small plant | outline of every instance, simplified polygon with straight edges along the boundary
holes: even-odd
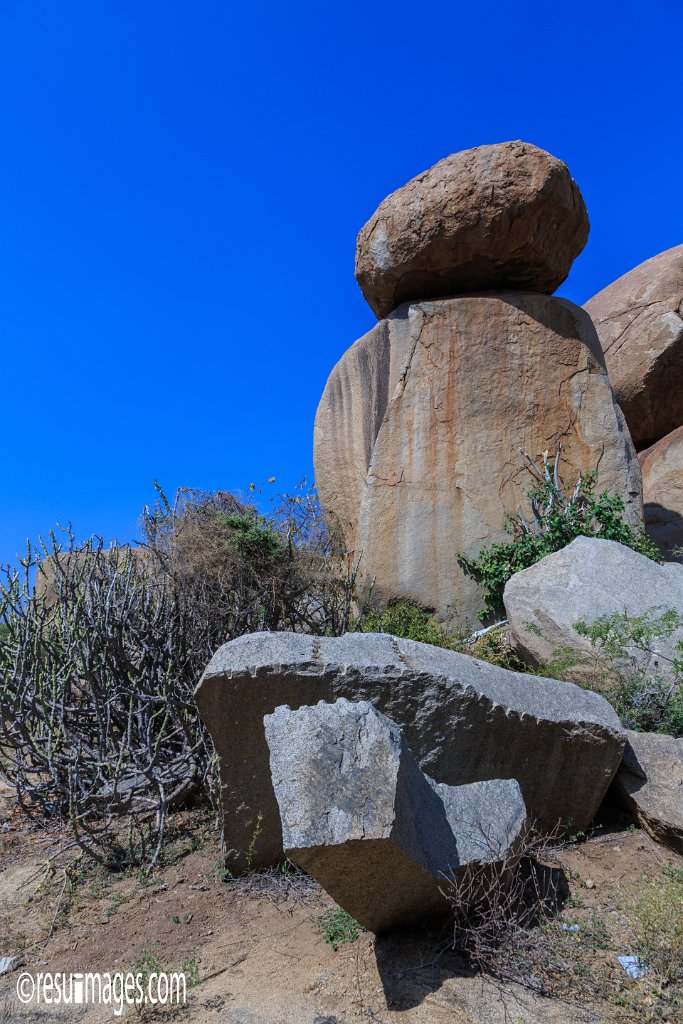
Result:
[[[318,917],[317,924],[323,935],[324,940],[336,952],[342,944],[354,942],[363,930],[361,925],[346,911],[341,906],[329,909]]]
[[[531,826],[521,841],[510,845],[508,854],[494,865],[484,860],[449,878],[442,891],[451,904],[454,922],[453,948],[468,960],[472,968],[498,978],[513,981],[540,991],[545,991],[542,975],[554,957],[552,937],[547,930],[568,892],[567,882],[557,854],[561,838],[560,826],[550,833],[543,833]],[[489,828],[474,821],[470,827],[480,832],[482,844],[490,844]]]
[[[111,903],[106,909],[105,913],[107,917],[113,917],[121,906],[129,902],[129,897],[119,892],[112,894]]]
[[[150,975],[162,973],[165,969],[157,954],[151,949],[144,948],[139,951],[138,955],[133,963],[132,967],[135,974],[140,974],[143,986],[148,983]]]
[[[514,649],[507,633],[499,631],[499,627],[496,628],[482,636],[466,639],[454,644],[454,648],[473,657],[512,671],[521,672],[529,672],[528,667],[522,660]]]
[[[659,976],[664,983],[672,985],[683,982],[683,868],[666,865],[655,878],[644,877],[639,893],[632,906],[631,925],[635,941],[635,951],[651,970]]]
[[[262,831],[263,814],[259,811],[255,826],[245,856],[245,862],[247,870],[250,870],[255,857],[257,841]]]
[[[187,987],[190,988],[195,987],[200,984],[199,961],[196,955],[181,964],[180,970],[184,974]]]
[[[483,549],[475,559],[460,554],[459,562],[465,572],[483,586],[484,607],[479,615],[482,620],[499,613],[503,607],[503,594],[506,583],[514,574],[536,563],[547,555],[564,547],[580,535],[615,540],[658,562],[662,560],[659,551],[642,528],[633,527],[624,520],[625,507],[622,497],[606,492],[596,496],[597,472],[590,472],[580,476],[572,489],[567,487],[559,477],[560,447],[551,464],[548,451],[544,452],[540,467],[527,453],[521,452],[533,482],[527,496],[531,507],[531,515],[528,519],[521,510],[515,515],[506,515],[505,531],[513,537],[510,542],[495,543]]]

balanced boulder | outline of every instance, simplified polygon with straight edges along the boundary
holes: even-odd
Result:
[[[683,617],[683,566],[673,563],[661,565],[623,545],[613,541],[579,536],[567,546],[511,577],[505,587],[504,604],[515,648],[530,665],[548,665],[560,658],[565,662],[567,675],[576,680],[589,679],[594,675],[600,649],[593,646],[589,637],[578,634],[575,626],[582,621],[591,626],[599,619],[623,614],[633,619],[644,616],[653,623],[669,610]],[[625,655],[653,673],[672,676],[677,642],[683,639],[683,630],[676,629],[667,635],[653,638],[645,650],[633,645],[628,646]]]
[[[648,533],[658,546],[663,556],[669,560],[680,560],[683,549],[683,425],[638,455],[642,476],[645,524]]]
[[[571,302],[542,295],[513,293],[405,304],[348,350],[331,373],[316,415],[314,454],[316,484],[324,512],[341,526],[346,547],[359,557],[363,584],[382,604],[402,596],[434,610],[451,626],[474,625],[482,604],[480,588],[460,569],[459,553],[474,558],[483,546],[506,539],[505,513],[515,511],[527,481],[519,448],[534,454],[563,447],[562,473],[567,482],[598,466],[600,487],[623,497],[629,522],[638,523],[642,514],[640,470],[630,438],[612,394],[597,336],[588,316]]]
[[[196,700],[219,757],[224,815],[223,838],[227,861],[236,869],[275,863],[283,857],[283,839],[278,807],[272,783],[263,721],[283,703],[294,709],[343,698],[368,701],[399,725],[420,767],[439,783],[455,786],[488,780],[517,778],[530,816],[551,828],[561,820],[581,829],[591,821],[621,760],[624,738],[616,713],[601,696],[565,682],[515,673],[455,652],[381,634],[347,634],[341,637],[319,638],[293,633],[255,633],[238,638],[221,647],[209,664],[196,690]]]
[[[283,706],[264,718],[273,784],[282,824],[284,850],[288,857],[316,879],[336,901],[366,928],[376,933],[448,914],[448,884],[474,864],[501,865],[512,859],[526,829],[526,810],[519,786],[515,780],[494,780],[457,787],[438,785],[421,772],[398,726],[365,702],[352,703],[341,697],[333,704],[322,704],[293,711]]]
[[[636,448],[640,450],[652,444],[683,424],[683,244],[649,259],[598,293],[584,306],[595,324],[605,355],[608,370],[616,398],[623,411]]]
[[[618,800],[631,811],[639,824],[656,840],[683,854],[683,739],[663,734],[628,732],[623,761],[611,787]]]
[[[378,318],[384,317],[404,301],[434,298],[480,290],[519,289],[551,294],[566,278],[573,261],[586,244],[590,225],[583,199],[565,164],[545,151],[520,140],[470,149],[447,157],[387,197],[359,233],[356,252],[356,277],[365,297]]]

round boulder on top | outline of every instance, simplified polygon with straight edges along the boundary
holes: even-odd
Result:
[[[581,252],[588,238],[589,222],[583,199],[565,164],[545,151],[520,140],[470,149],[447,157],[387,197],[359,233],[356,252],[356,276],[364,296],[379,319],[405,301],[435,298],[469,292],[514,289],[550,294],[565,280],[576,256]]]

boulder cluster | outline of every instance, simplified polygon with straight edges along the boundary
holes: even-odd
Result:
[[[548,153],[519,141],[473,149],[447,158],[388,197],[358,235],[356,276],[372,310],[383,319],[345,353],[330,375],[315,420],[314,461],[317,488],[326,517],[337,524],[347,550],[360,559],[361,589],[383,603],[403,596],[433,610],[452,627],[474,622],[480,607],[480,589],[462,572],[458,556],[475,557],[482,547],[505,538],[505,513],[516,508],[524,472],[519,452],[562,451],[565,478],[599,467],[601,486],[622,496],[631,523],[642,517],[641,473],[623,416],[614,399],[598,337],[587,312],[550,294],[565,278],[589,234],[584,201],[566,166]]]
[[[683,245],[679,245],[648,260],[598,293],[585,306],[597,329],[616,398],[624,414],[639,457],[642,471],[646,527],[666,558],[679,558],[678,549],[683,549],[683,368]]]
[[[224,851],[231,871],[276,864],[286,855],[319,880],[337,901],[373,931],[423,919],[444,906],[439,892],[447,879],[472,863],[509,861],[528,819],[549,830],[562,823],[578,830],[590,824],[620,764],[626,737],[615,712],[603,697],[571,683],[509,671],[456,652],[382,634],[347,634],[341,637],[320,638],[285,632],[249,634],[227,643],[212,657],[195,694],[198,706],[213,739],[221,768]],[[403,881],[397,889],[387,883],[394,873]]]
[[[513,142],[452,155],[389,196],[358,235],[356,278],[379,322],[347,351],[331,373],[316,415],[315,478],[324,510],[361,566],[361,588],[385,602],[403,596],[435,611],[450,626],[473,622],[481,604],[479,588],[461,571],[458,556],[474,557],[486,545],[505,539],[505,513],[517,501],[522,468],[519,452],[562,451],[564,479],[598,469],[600,488],[621,496],[629,523],[642,524],[641,469],[630,434],[640,446],[649,521],[654,530],[653,506],[667,502],[657,537],[665,549],[677,540],[673,510],[683,523],[683,246],[648,262],[580,308],[552,295],[586,242],[589,222],[580,192],[563,163],[534,146]],[[529,666],[547,666],[559,650],[575,654],[566,681],[512,671],[459,653],[382,634],[315,637],[292,633],[255,633],[232,640],[215,653],[196,690],[197,705],[213,739],[221,772],[224,852],[230,871],[269,866],[287,856],[319,881],[366,928],[378,933],[447,913],[449,881],[473,878],[475,867],[504,879],[522,852],[528,827],[585,829],[608,791],[657,839],[683,851],[683,739],[625,732],[607,699],[587,688],[595,651],[575,625],[628,612],[636,617],[671,609],[683,618],[683,565],[659,564],[613,541],[582,537],[510,579],[503,594],[512,642]],[[674,684],[682,629],[674,628],[624,653],[630,665]]]

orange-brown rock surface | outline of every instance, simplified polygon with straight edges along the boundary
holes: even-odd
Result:
[[[571,302],[531,293],[505,293],[406,304],[352,346],[332,371],[318,410],[315,433],[316,482],[324,510],[341,518],[347,546],[362,556],[361,566],[366,588],[374,579],[376,596],[383,601],[402,595],[434,609],[450,623],[474,622],[481,604],[479,588],[460,571],[458,552],[472,556],[491,541],[504,539],[505,510],[514,512],[526,479],[518,448],[534,453],[564,447],[563,476],[572,482],[580,471],[599,469],[599,488],[622,494],[631,522],[642,514],[640,472],[632,443],[612,394],[598,338],[588,316]]]
[[[683,552],[683,425],[638,455],[642,473],[645,522],[648,533],[658,546],[665,558],[682,560],[677,551]]]
[[[683,244],[649,259],[598,293],[584,306],[595,324],[605,355],[606,362],[615,395],[624,413],[636,448],[640,450],[652,444],[683,424]]]
[[[588,239],[589,223],[584,201],[565,164],[545,151],[527,143],[516,141],[474,148],[447,157],[387,197],[359,233],[356,254],[356,277],[366,299],[378,317],[384,317],[404,301],[445,296],[466,292],[511,289],[552,293],[562,282]]]

